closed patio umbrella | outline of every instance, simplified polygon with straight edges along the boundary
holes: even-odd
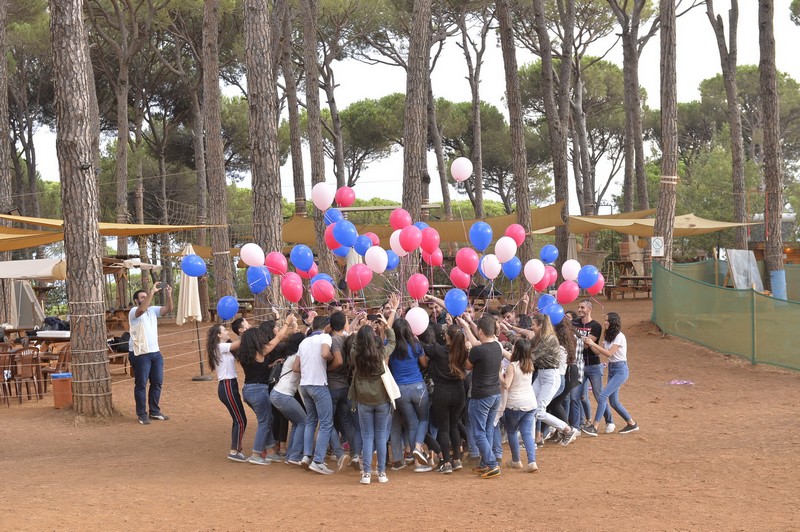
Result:
[[[200,375],[192,378],[196,381],[207,381],[212,380],[212,376],[204,373],[204,364],[203,360],[199,334],[198,324],[202,319],[202,314],[197,277],[192,277],[181,271],[176,320],[177,325],[182,325],[187,322],[193,322],[195,326],[200,367]],[[195,254],[192,244],[186,244],[182,252],[182,256]]]

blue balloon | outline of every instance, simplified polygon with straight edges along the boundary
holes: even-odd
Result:
[[[555,262],[558,258],[559,254],[557,247],[551,244],[546,244],[540,251],[540,258],[543,262],[547,264],[551,264]]]
[[[217,305],[217,311],[218,315],[223,321],[227,321],[233,318],[239,310],[239,305],[237,299],[231,296],[224,296],[219,301]]]
[[[258,294],[264,291],[271,283],[271,275],[266,266],[252,266],[247,268],[246,274],[248,285],[253,294]]]
[[[316,281],[321,280],[326,280],[330,282],[335,286],[336,284],[331,276],[325,273],[318,273],[317,275],[313,276],[310,280],[310,285],[313,285]]]
[[[334,208],[330,208],[324,212],[324,221],[326,226],[339,221],[343,219],[343,215],[338,209]]]
[[[542,313],[548,315],[551,321],[554,326],[559,324],[563,320],[564,316],[564,311],[562,306],[556,303],[554,303],[541,310]]]
[[[333,236],[340,245],[346,247],[353,247],[358,236],[357,230],[354,224],[347,220],[342,220],[336,223],[333,230]]]
[[[392,250],[385,250],[388,258],[387,265],[387,270],[393,270],[397,268],[399,264],[400,259],[398,255]]]
[[[416,227],[421,231],[427,228],[429,228],[429,226],[427,223],[420,221],[419,221],[412,224]]]
[[[484,258],[483,256],[479,258],[478,269],[478,273],[483,277],[488,280],[489,280],[487,276],[485,274],[482,267],[482,266]]]
[[[521,272],[523,267],[521,260],[516,256],[514,257],[502,265],[502,270],[504,274],[509,280],[513,280],[517,278]]]
[[[544,309],[552,304],[556,303],[556,297],[546,293],[539,296],[537,303],[537,307],[539,311],[544,313]]]
[[[352,248],[348,246],[340,246],[340,247],[333,250],[333,253],[342,258],[347,257],[347,256]]]
[[[446,310],[453,316],[459,316],[464,313],[468,305],[468,298],[464,290],[457,288],[453,288],[446,293],[444,300]]]
[[[599,277],[599,272],[595,266],[591,265],[584,265],[580,270],[577,279],[578,286],[583,289],[587,289],[593,286],[597,281]]]
[[[358,236],[353,247],[359,255],[364,256],[368,249],[373,245],[371,240],[368,236],[362,235]]]
[[[474,223],[471,227],[469,233],[469,239],[475,249],[482,252],[488,247],[492,240],[493,233],[491,227],[488,223],[481,221]]]
[[[181,261],[181,270],[187,275],[191,277],[198,277],[206,274],[207,270],[206,263],[202,258],[195,254],[191,254],[183,257]]]
[[[309,271],[312,267],[314,262],[314,258],[312,250],[308,246],[301,244],[296,244],[290,252],[290,260],[296,269],[304,272]]]

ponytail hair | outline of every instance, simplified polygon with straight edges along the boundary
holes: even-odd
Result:
[[[207,337],[206,348],[209,366],[211,370],[215,370],[220,361],[219,344],[219,336],[224,326],[220,324],[215,324],[210,327],[207,333]]]

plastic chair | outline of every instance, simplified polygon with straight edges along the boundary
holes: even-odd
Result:
[[[34,347],[23,347],[12,352],[12,356],[16,357],[16,361],[17,371],[13,378],[16,384],[17,392],[20,404],[22,403],[22,384],[25,384],[29,401],[31,399],[30,384],[34,383],[35,395],[38,403],[39,397],[39,377],[41,372],[38,357],[38,349]]]
[[[42,379],[45,395],[47,392],[47,388],[48,378],[54,373],[64,373],[69,372],[69,368],[71,361],[71,350],[70,343],[55,344],[59,347],[54,347],[54,351],[58,354],[58,359],[54,367],[42,367]]]
[[[0,389],[2,389],[2,393],[8,407],[10,407],[11,388],[10,383],[13,379],[12,365],[13,357],[9,352],[0,352]]]

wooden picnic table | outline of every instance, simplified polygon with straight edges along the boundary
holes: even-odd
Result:
[[[618,277],[617,284],[605,286],[605,292],[607,299],[611,300],[617,295],[624,299],[626,293],[630,293],[635,300],[637,293],[646,293],[647,297],[651,297],[652,291],[652,276],[622,275]]]

